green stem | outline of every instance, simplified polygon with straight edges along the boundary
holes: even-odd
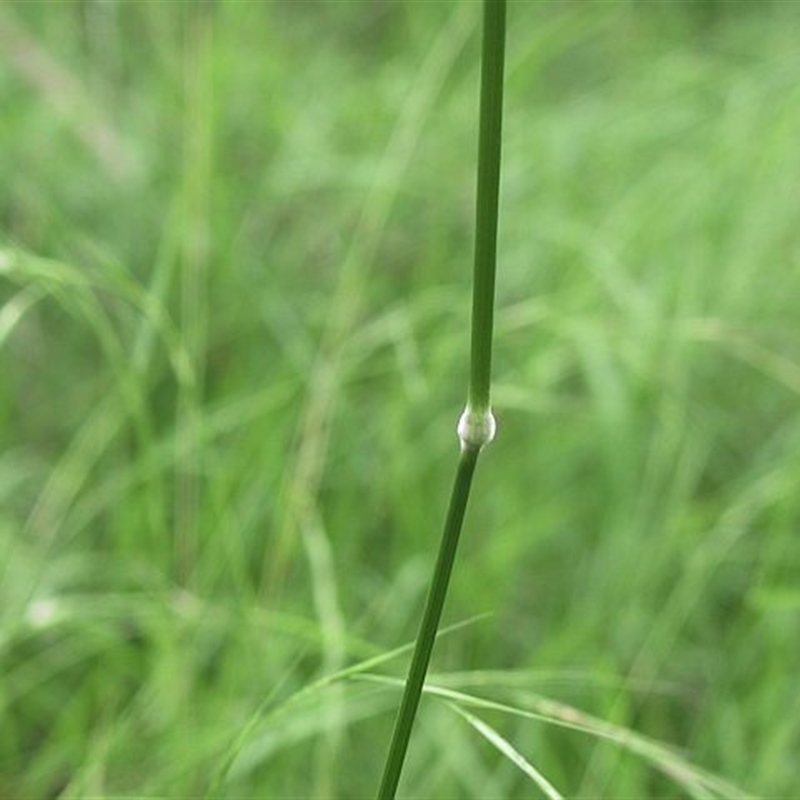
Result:
[[[438,628],[456,552],[477,459],[479,448],[468,447],[463,449],[458,464],[437,561],[410,668],[378,796],[379,800],[392,800],[395,796],[426,674]]]
[[[378,795],[378,800],[394,800],[402,770],[445,600],[478,456],[483,446],[492,440],[495,428],[490,406],[490,384],[500,164],[506,0],[484,0],[478,171],[470,376],[467,407],[458,424],[461,451],[437,560]]]
[[[502,120],[506,8],[506,0],[484,0],[480,119],[476,217],[470,379],[468,398],[469,407],[480,414],[490,409],[490,382],[493,330],[493,310],[494,306]]]

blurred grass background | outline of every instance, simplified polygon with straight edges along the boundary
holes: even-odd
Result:
[[[454,427],[465,394],[476,134],[478,2],[108,2],[5,3],[0,13],[0,798],[202,797],[215,779],[223,797],[370,797],[377,786],[399,692],[394,685],[344,681],[283,702],[321,677],[413,639],[457,455]],[[800,370],[798,208],[800,197],[800,10],[795,3],[563,2],[510,3],[495,370],[499,434],[480,467],[446,614],[449,623],[480,617],[439,641],[431,680],[526,709],[547,698],[672,745],[692,761],[762,797],[798,797],[795,756],[800,749],[800,543]],[[685,797],[692,792],[618,745],[542,722],[487,711],[480,714],[568,797]],[[408,797],[532,797],[537,791],[521,772],[434,696],[423,702],[401,791]],[[375,668],[401,677],[407,654]]]

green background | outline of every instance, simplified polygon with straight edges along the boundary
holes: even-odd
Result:
[[[404,676],[407,652],[329,685],[317,679],[408,643],[415,635],[457,454],[455,427],[466,393],[478,86],[478,2],[86,2],[0,4],[0,798],[222,797],[369,798],[376,790],[400,691],[373,676]],[[510,2],[493,395],[499,434],[481,460],[445,615],[447,624],[470,621],[439,640],[431,683],[547,717],[471,708],[569,798],[730,797],[733,790],[689,770],[672,752],[760,797],[800,797],[795,759],[800,749],[800,414],[800,145],[800,7],[795,3],[564,2]],[[399,794],[408,798],[539,797],[535,784],[439,697],[424,697]],[[676,748],[648,750],[636,733]]]

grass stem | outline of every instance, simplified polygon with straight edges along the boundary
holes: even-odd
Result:
[[[506,0],[484,0],[478,171],[470,376],[467,405],[458,425],[461,449],[438,556],[378,794],[378,800],[394,800],[445,600],[478,456],[483,446],[492,440],[496,428],[490,405],[490,383],[499,191]]]
[[[468,406],[476,412],[483,413],[490,408],[490,385],[496,264],[496,255],[501,147],[506,8],[506,0],[484,0],[479,142],[477,188],[470,375]]]
[[[436,565],[411,664],[378,796],[380,800],[394,799],[402,768],[440,620],[459,539],[479,450],[475,447],[464,447],[460,455]]]

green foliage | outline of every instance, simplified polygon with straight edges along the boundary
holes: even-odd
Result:
[[[383,653],[413,636],[444,506],[467,365],[479,4],[470,3],[111,3],[4,3],[0,13],[0,797],[199,797],[212,790],[229,797],[360,797],[374,792],[398,694],[386,675],[403,676],[406,654],[383,662]],[[501,428],[477,481],[446,617],[450,622],[492,613],[440,640],[402,786],[408,796],[531,797],[531,769],[565,797],[725,796],[716,775],[761,797],[794,794],[800,728],[797,694],[800,459],[797,198],[800,69],[794,4],[542,3],[510,4],[493,403]],[[319,680],[362,663],[384,681]],[[589,731],[558,727],[542,710],[581,721]]]

